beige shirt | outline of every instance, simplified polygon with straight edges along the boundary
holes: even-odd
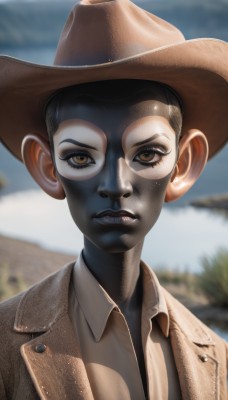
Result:
[[[79,341],[84,362],[93,394],[96,400],[140,400],[146,398],[144,391],[139,368],[130,332],[125,319],[120,310],[90,272],[86,266],[81,255],[75,265],[73,272],[73,283],[70,295],[70,304],[69,311],[74,330]],[[176,400],[181,399],[178,377],[168,335],[169,331],[169,318],[166,303],[157,278],[148,266],[142,261],[141,265],[143,277],[143,297],[141,330],[142,334],[142,342],[147,376],[148,398],[152,400]]]

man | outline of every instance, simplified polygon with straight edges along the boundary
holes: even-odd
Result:
[[[140,260],[144,237],[159,217],[163,202],[177,199],[193,186],[208,159],[227,142],[227,47],[225,43],[214,40],[185,41],[181,33],[169,24],[143,11],[129,1],[108,1],[83,1],[74,8],[67,22],[58,46],[54,67],[37,66],[2,57],[0,61],[4,96],[2,103],[2,123],[3,141],[16,156],[20,157],[21,143],[24,163],[41,188],[54,198],[62,199],[66,196],[72,217],[84,236],[84,247],[78,260],[27,291],[1,305],[0,398],[47,399],[226,399],[227,345],[161,288],[153,272]],[[6,118],[13,105],[14,119]]]

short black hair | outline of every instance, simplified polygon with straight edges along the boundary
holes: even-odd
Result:
[[[163,83],[144,80],[111,80],[107,81],[92,82],[69,87],[63,89],[56,93],[49,101],[45,110],[45,116],[47,129],[51,146],[53,142],[52,139],[54,134],[58,128],[60,123],[64,120],[73,118],[71,106],[69,108],[69,112],[67,114],[67,104],[72,103],[72,100],[89,100],[87,99],[96,100],[97,104],[99,101],[112,102],[120,102],[130,98],[133,102],[135,96],[141,93],[146,97],[151,98],[151,94],[158,103],[155,114],[167,118],[171,126],[175,130],[178,139],[181,133],[183,116],[183,110],[180,98],[173,89]],[[164,103],[167,107],[163,107]]]

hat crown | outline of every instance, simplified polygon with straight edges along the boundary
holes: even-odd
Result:
[[[182,42],[185,40],[181,32],[174,26],[154,15],[138,7],[129,0],[83,0],[75,5],[68,18],[60,38],[58,45],[54,65],[71,66],[93,65],[113,62],[130,57],[166,46]]]

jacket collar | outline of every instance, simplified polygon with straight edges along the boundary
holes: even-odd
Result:
[[[33,333],[38,333],[45,332],[68,311],[68,300],[69,286],[72,270],[74,263],[69,263],[60,270],[51,275],[29,289],[22,297],[17,310],[14,326],[14,330],[18,332]],[[42,292],[42,298],[40,295]]]

